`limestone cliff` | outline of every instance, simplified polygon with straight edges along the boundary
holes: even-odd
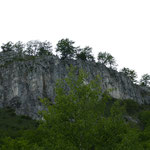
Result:
[[[11,107],[15,110],[17,114],[28,115],[34,119],[38,119],[38,111],[44,108],[40,103],[39,98],[47,97],[54,101],[55,94],[54,89],[56,81],[61,78],[67,76],[67,69],[72,63],[72,65],[85,70],[89,73],[89,78],[92,79],[98,74],[102,79],[102,89],[113,89],[110,94],[115,98],[124,99],[132,99],[136,101],[141,104],[145,103],[150,105],[150,91],[132,83],[125,75],[114,70],[106,68],[104,65],[91,62],[86,62],[79,60],[61,60],[55,56],[46,56],[30,59],[20,59],[12,57],[11,58],[12,54],[7,54],[7,58],[2,55],[4,54],[0,54],[0,107]]]

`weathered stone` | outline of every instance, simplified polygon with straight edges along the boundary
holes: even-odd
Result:
[[[11,107],[15,110],[17,114],[26,115],[30,116],[34,119],[39,119],[38,111],[44,108],[40,103],[39,98],[43,98],[46,97],[54,101],[55,93],[54,88],[57,80],[66,76],[68,71],[67,68],[71,65],[84,69],[89,75],[89,79],[93,79],[96,75],[100,75],[102,79],[102,90],[109,89],[113,89],[110,93],[114,98],[125,99],[132,99],[136,101],[141,104],[145,103],[150,105],[150,90],[146,88],[141,87],[132,83],[129,78],[128,78],[123,74],[111,69],[106,68],[104,65],[93,62],[86,62],[79,60],[61,60],[55,56],[47,56],[35,58],[28,60],[19,60],[12,57],[5,59],[5,57],[9,57],[9,55],[5,56],[0,53],[0,60],[1,58],[0,67],[0,107],[7,107],[7,106]]]

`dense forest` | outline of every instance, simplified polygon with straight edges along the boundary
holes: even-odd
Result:
[[[67,77],[57,82],[55,89],[56,95],[55,100],[55,104],[52,104],[46,97],[40,100],[45,106],[45,111],[38,112],[41,116],[42,120],[33,120],[26,116],[16,116],[15,112],[10,107],[0,109],[0,150],[61,150],[127,150],[150,150],[150,105],[140,105],[134,101],[129,99],[123,100],[112,98],[109,94],[109,90],[102,92],[99,76],[87,83],[88,75],[84,70],[79,70],[78,73],[75,67],[71,67]],[[26,61],[47,55],[54,55],[52,52],[52,47],[50,42],[29,41],[28,43],[24,44],[20,42],[15,43],[9,42],[1,46],[2,52],[0,53],[14,53],[13,59],[6,63],[11,63],[11,61]],[[74,42],[67,39],[62,39],[57,44],[56,51],[61,59],[80,59],[84,61],[96,61],[92,53],[92,48],[88,46],[84,48],[76,47],[73,46]],[[137,76],[135,71],[128,68],[123,68],[121,71],[135,84],[149,88],[150,80],[150,76],[145,73],[139,83],[136,79]],[[99,52],[97,60],[97,63],[101,63],[112,69],[116,69],[117,65],[114,57],[110,54],[106,52]]]

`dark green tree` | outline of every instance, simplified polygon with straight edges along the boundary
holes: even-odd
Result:
[[[43,120],[40,121],[40,126],[35,130],[28,130],[16,137],[15,138],[7,137],[0,138],[0,149],[5,150],[23,150],[27,149],[36,150],[50,150],[48,149],[57,150],[122,150],[137,150],[150,149],[149,141],[150,137],[149,130],[149,112],[144,113],[141,114],[141,118],[145,118],[143,123],[144,123],[146,127],[140,136],[140,141],[139,138],[139,133],[137,129],[132,127],[132,129],[128,123],[125,123],[124,119],[125,111],[123,103],[119,100],[111,101],[112,100],[107,91],[103,93],[100,86],[101,79],[97,76],[95,80],[89,80],[88,76],[85,72],[81,70],[77,70],[71,67],[70,69],[71,71],[66,78],[62,79],[57,82],[55,91],[56,91],[55,103],[51,103],[47,98],[41,100],[44,105],[45,103],[45,110],[41,112],[42,117]]]
[[[56,48],[56,52],[59,52],[61,56],[61,59],[69,58],[68,59],[74,58],[76,51],[76,47],[75,47],[72,45],[76,42],[69,40],[67,37],[66,39],[62,39],[59,41],[58,42]]]
[[[45,121],[41,127],[47,130],[49,141],[51,141],[48,146],[52,149],[64,149],[68,150],[72,149],[76,150],[81,149],[89,149],[93,147],[95,141],[97,129],[99,125],[99,121],[101,120],[101,113],[103,109],[103,103],[100,99],[102,95],[100,84],[100,79],[98,78],[94,81],[88,81],[88,77],[81,69],[78,76],[74,75],[78,73],[78,72],[71,68],[71,72],[69,73],[68,77],[64,79],[59,81],[56,86],[56,92],[55,105],[48,105],[48,102],[44,100],[48,109],[48,111],[43,112],[43,116]]]
[[[27,42],[25,52],[27,55],[34,56],[49,55],[53,54],[52,53],[52,48],[51,43],[47,41],[43,42],[41,42],[37,40],[35,40]]]
[[[97,60],[98,58],[98,62],[99,62],[110,68],[115,69],[116,69],[117,64],[116,63],[115,58],[110,54],[106,52],[99,52],[98,55]]]
[[[99,52],[98,55],[98,59],[97,57],[98,61],[99,62],[105,65],[107,64],[107,53],[105,52]]]
[[[107,92],[102,93],[100,85],[100,79],[96,78],[95,80],[89,81],[87,76],[81,69],[79,72],[72,69],[67,78],[59,81],[56,86],[56,93],[55,104],[51,104],[47,99],[43,99],[42,101],[45,105],[47,107],[47,111],[43,111],[42,114],[44,120],[40,127],[41,132],[43,129],[44,135],[40,141],[45,144],[45,149],[47,148],[55,150],[63,149],[68,150],[72,149],[73,150],[85,149],[86,150],[100,150],[98,149],[107,150],[111,150],[115,149],[118,150],[122,149],[126,150],[128,149],[132,150],[134,148],[141,150],[141,148],[138,143],[136,131],[130,129],[128,125],[124,123],[123,116],[123,108],[121,108],[119,103],[115,103],[110,111],[111,115],[108,117],[105,116],[106,109],[106,105],[110,97],[108,96]]]
[[[143,86],[149,87],[150,85],[150,75],[148,74],[144,74],[141,79],[140,81],[140,85]]]
[[[10,41],[8,42],[7,43],[2,45],[1,48],[3,52],[9,52],[14,50],[14,43],[13,43]]]
[[[52,46],[50,42],[46,41],[45,42],[41,42],[39,45],[39,46],[38,50],[37,55],[41,56],[44,55],[52,55]]]
[[[38,48],[39,41],[37,41],[31,40],[33,41],[28,41],[25,46],[25,54],[31,56],[35,56],[37,52]]]
[[[124,73],[133,83],[137,83],[136,77],[137,79],[137,73],[135,71],[128,68],[125,68],[124,66],[123,70],[122,68],[120,72]]]
[[[77,59],[80,59],[86,61],[94,61],[94,56],[92,54],[92,48],[88,46],[86,46],[86,47],[82,49],[78,49],[76,56]]]
[[[16,53],[18,53],[19,56],[22,56],[24,52],[24,49],[25,45],[20,41],[19,41],[15,43],[13,48]]]

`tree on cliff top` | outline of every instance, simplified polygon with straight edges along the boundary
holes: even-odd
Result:
[[[135,71],[128,68],[125,68],[124,66],[123,70],[122,68],[120,72],[124,73],[133,83],[137,83],[136,77],[137,79],[137,73]]]
[[[117,64],[116,63],[115,58],[110,54],[106,52],[99,52],[98,55],[97,59],[99,60],[97,61],[103,64],[110,68],[115,69],[116,69]]]
[[[6,52],[13,51],[14,45],[10,40],[8,43],[7,41],[7,43],[2,45],[1,48],[3,52]]]
[[[150,85],[150,75],[148,74],[144,74],[141,79],[140,81],[140,85],[143,86],[149,87]]]
[[[69,58],[70,59],[74,58],[76,51],[76,47],[75,47],[72,45],[76,42],[69,40],[67,37],[66,39],[62,39],[59,41],[58,41],[56,49],[56,52],[60,52],[61,55],[61,59]]]
[[[52,53],[52,46],[50,42],[46,41],[42,42],[37,40],[31,40],[33,41],[29,41],[27,42],[25,48],[26,46],[25,52],[27,55],[34,56],[49,55],[53,54]]]
[[[94,61],[94,56],[92,54],[92,48],[88,46],[86,46],[86,47],[82,49],[78,49],[77,51],[76,58],[79,59],[86,61],[86,60],[89,61]]]

